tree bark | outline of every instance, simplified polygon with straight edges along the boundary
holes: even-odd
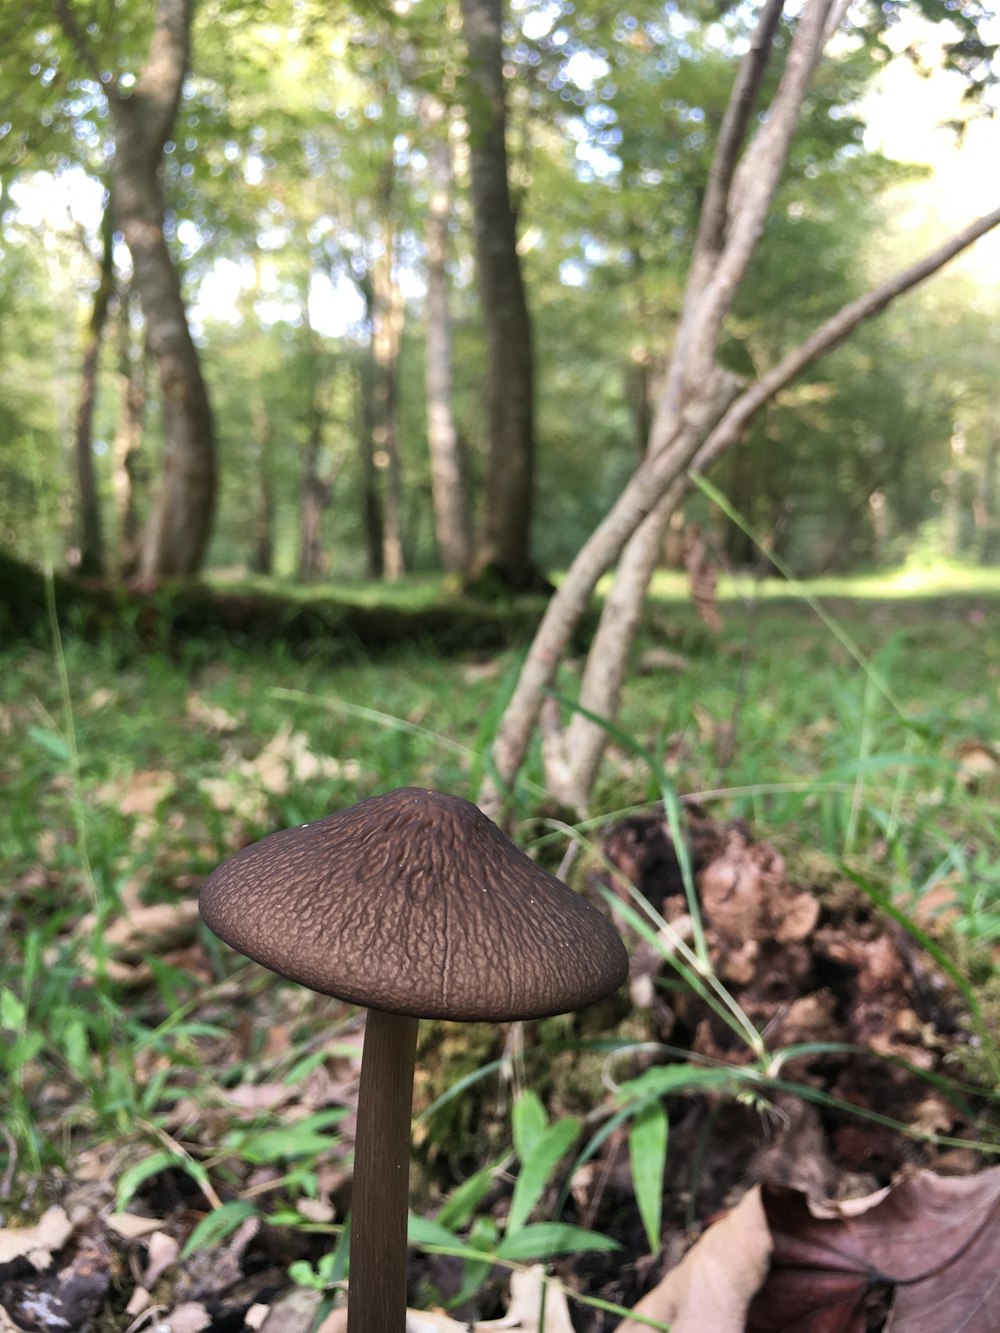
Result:
[[[470,134],[470,160],[478,279],[487,337],[489,437],[476,565],[479,570],[491,572],[514,590],[528,587],[536,576],[531,551],[531,524],[534,484],[534,426],[532,330],[517,248],[516,217],[509,190],[506,139],[506,103],[503,74],[501,0],[462,0],[463,29],[468,52],[467,111]]]
[[[253,547],[250,564],[253,573],[269,576],[273,573],[274,553],[274,525],[275,503],[272,472],[273,432],[270,414],[263,396],[258,396],[253,405],[252,413],[257,485],[257,502],[254,524]]]
[[[384,569],[383,508],[378,473],[375,466],[374,425],[375,418],[374,401],[374,371],[373,358],[369,354],[358,364],[356,378],[357,432],[361,479],[361,494],[364,537],[366,574],[369,579],[381,579]]]
[[[425,104],[424,117],[430,136],[427,148],[431,191],[426,231],[427,287],[426,377],[427,430],[430,460],[435,533],[442,568],[448,573],[465,575],[471,571],[473,553],[472,530],[463,453],[452,413],[452,355],[447,264],[453,176],[447,124],[441,103]]]
[[[372,429],[373,461],[376,471],[384,476],[382,523],[382,570],[388,580],[398,579],[404,573],[404,557],[402,537],[402,474],[399,433],[399,364],[405,313],[405,305],[395,266],[396,237],[391,221],[385,217],[381,251],[372,267],[373,315],[371,348],[373,365],[373,425]]]
[[[146,395],[146,357],[143,337],[137,339],[133,327],[134,297],[129,289],[120,296],[119,327],[118,373],[120,388],[118,419],[113,446],[113,471],[112,480],[117,520],[118,543],[116,564],[120,577],[134,575],[138,559],[139,526],[136,500],[138,459],[142,441]]]
[[[1000,207],[974,221],[915,264],[846,305],[752,385],[738,394],[714,426],[692,420],[688,437],[682,431],[640,465],[609,512],[582,547],[550,601],[528,653],[510,701],[500,721],[492,751],[497,780],[487,778],[480,789],[479,804],[493,819],[501,816],[507,792],[524,761],[545,698],[562,657],[600,577],[614,564],[628,541],[659,502],[672,512],[690,487],[690,475],[705,473],[721,454],[736,444],[752,417],[803,370],[841,343],[863,322],[881,313],[891,302],[933,274],[986,233],[1000,224]],[[563,783],[579,796],[576,783]],[[714,392],[726,396],[721,382]],[[700,441],[691,455],[691,439]]]
[[[998,478],[1000,474],[1000,436],[994,436],[988,440],[980,467],[974,513],[977,532],[978,556],[980,564],[987,566],[994,564],[1000,554],[1000,518],[998,514]]]
[[[824,43],[832,0],[812,0],[800,19],[768,117],[740,158],[740,152],[766,69],[784,0],[769,0],[761,12],[750,47],[739,68],[721,128],[701,212],[680,325],[662,395],[650,433],[649,451],[656,452],[662,439],[674,437],[680,416],[694,405],[710,429],[736,396],[723,393],[712,399],[709,392],[721,330],[764,229],[813,72]],[[663,500],[627,544],[587,659],[579,699],[586,711],[611,720],[617,712],[631,648],[637,634],[646,593],[674,508]],[[573,715],[567,731],[567,770],[575,805],[585,804],[594,783],[608,735],[604,729],[581,712]]]
[[[93,419],[97,396],[97,384],[100,356],[115,286],[113,251],[113,232],[109,205],[105,205],[101,228],[102,248],[98,284],[94,294],[92,309],[85,343],[75,427],[75,441],[79,510],[80,552],[78,572],[84,575],[98,576],[104,572],[105,557],[100,504],[93,456]]]
[[[316,581],[326,570],[326,559],[322,538],[322,521],[332,495],[333,479],[322,476],[320,466],[327,415],[327,407],[321,373],[318,368],[314,372],[309,409],[309,423],[302,465],[298,568],[298,578],[305,583]]]
[[[161,483],[141,547],[140,572],[146,578],[195,575],[203,563],[213,523],[217,483],[213,418],[197,352],[189,328],[180,279],[165,238],[162,157],[174,125],[189,61],[193,0],[157,0],[154,31],[143,67],[130,90],[122,92],[117,75],[106,76],[68,0],[55,0],[61,25],[105,91],[115,134],[115,149],[111,167],[113,212],[132,257],[135,287],[143,307],[150,353],[157,369],[163,407],[163,469]]]

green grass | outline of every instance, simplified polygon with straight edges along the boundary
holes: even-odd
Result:
[[[65,685],[50,649],[26,647],[0,654],[4,893],[0,902],[0,1077],[0,1117],[16,1145],[24,1188],[53,1172],[69,1172],[81,1153],[114,1147],[119,1175],[132,1187],[152,1162],[223,1190],[237,1158],[252,1163],[273,1150],[289,1191],[308,1192],[316,1133],[292,1152],[277,1120],[263,1112],[250,1126],[219,1118],[220,1089],[241,1081],[301,1080],[316,1063],[316,1015],[331,1008],[315,997],[304,1003],[253,985],[242,1001],[256,1017],[240,1058],[233,1057],[228,964],[210,950],[213,978],[191,975],[182,961],[154,960],[152,979],[131,992],[105,973],[113,954],[103,939],[128,902],[184,904],[213,865],[244,841],[321,815],[377,791],[413,782],[475,796],[494,730],[517,671],[517,650],[489,658],[431,658],[419,644],[348,660],[317,645],[303,657],[272,643],[253,651],[191,645],[172,655],[120,656],[111,642],[88,643],[67,635],[64,641]],[[995,817],[1000,771],[991,761],[1000,736],[1000,637],[990,631],[990,589],[965,585],[951,597],[894,597],[861,581],[858,597],[835,602],[836,634],[781,582],[723,602],[723,632],[712,636],[687,605],[654,596],[639,651],[669,648],[673,660],[632,674],[619,722],[624,733],[659,758],[680,793],[699,799],[720,817],[744,817],[784,847],[842,860],[881,887],[908,913],[931,894],[938,910],[948,907],[975,981],[987,978],[989,949],[1000,936],[1000,842]],[[655,776],[633,751],[612,743],[593,804],[596,817],[654,801],[659,793]],[[536,837],[543,775],[536,750],[519,784],[515,806],[522,837]],[[171,1110],[190,1101],[189,1139],[218,1145],[205,1166],[173,1137]],[[290,1048],[270,1051],[266,1036],[280,1006]],[[441,588],[416,582],[398,595],[431,605]],[[574,696],[579,665],[569,663],[560,676],[559,691]]]

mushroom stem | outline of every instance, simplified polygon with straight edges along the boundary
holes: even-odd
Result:
[[[405,1333],[408,1181],[413,1079],[418,1019],[371,1009],[367,1013],[359,1092],[352,1204],[348,1312],[348,1333]]]

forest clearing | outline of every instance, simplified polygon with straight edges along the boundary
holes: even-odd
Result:
[[[397,0],[332,7],[312,0],[55,0],[0,16],[0,1333],[456,1333],[499,1328],[531,1333],[995,1333],[1000,1326],[1000,634],[1000,210],[996,182],[1000,24],[979,0],[593,4],[591,0]]]
[[[1000,644],[989,630],[998,592],[960,598],[837,601],[837,623],[868,663],[864,672],[801,600],[720,601],[724,629],[712,636],[688,604],[654,600],[594,818],[571,830],[543,792],[540,758],[528,770],[513,822],[516,840],[553,871],[578,847],[567,879],[601,904],[599,885],[638,888],[619,921],[633,957],[628,990],[577,1016],[529,1024],[516,1050],[496,1025],[423,1024],[418,1051],[411,1209],[434,1224],[410,1259],[411,1302],[464,1318],[496,1318],[508,1307],[510,1273],[546,1271],[560,1290],[630,1310],[704,1225],[759,1180],[827,1197],[872,1194],[908,1165],[978,1180],[996,1152],[996,952],[1000,863],[995,833],[1000,723]],[[349,1184],[361,1030],[356,1009],[234,962],[197,923],[196,895],[207,873],[240,846],[400,785],[470,792],[523,649],[439,657],[420,644],[373,652],[320,641],[306,652],[194,639],[166,653],[107,639],[65,643],[67,699],[46,644],[4,653],[6,856],[4,998],[7,1074],[6,1246],[18,1216],[64,1216],[59,1265],[3,1259],[14,1327],[41,1327],[27,1293],[70,1291],[87,1327],[120,1329],[147,1273],[157,1320],[176,1327],[239,1327],[249,1309],[293,1303],[282,1327],[306,1329],[336,1271]],[[670,967],[637,904],[675,920],[686,913],[684,883],[659,806],[664,765],[678,793],[718,975],[749,1024],[734,1031]],[[527,1186],[526,1258],[501,1252],[518,1179],[512,1156],[535,1116],[552,1134]],[[615,1121],[657,1076],[670,1127],[669,1144]],[[619,1316],[572,1302],[572,1328],[613,1328]],[[563,1254],[557,1225],[581,1229],[574,1254]],[[746,944],[759,932],[786,942],[756,955]],[[726,891],[734,874],[742,886],[733,918]],[[766,1034],[766,1056],[754,1050],[747,1031]],[[996,1252],[995,1223],[978,1273]]]

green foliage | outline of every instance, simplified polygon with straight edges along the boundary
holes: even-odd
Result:
[[[660,1247],[660,1226],[663,1196],[663,1176],[666,1160],[668,1140],[668,1122],[666,1110],[660,1102],[650,1102],[634,1117],[629,1134],[629,1151],[633,1186],[650,1253],[656,1256]]]
[[[434,565],[423,393],[422,236],[428,199],[424,98],[444,104],[453,123],[457,168],[454,250],[455,412],[476,490],[481,472],[483,348],[472,278],[458,25],[415,6],[405,12],[216,0],[197,8],[193,66],[167,160],[168,240],[182,269],[216,400],[223,490],[212,562],[226,567],[254,565],[263,487],[271,488],[276,569],[290,575],[296,567],[303,448],[320,412],[321,474],[333,484],[322,536],[333,573],[348,578],[364,569],[361,381],[369,352],[373,264],[390,234],[408,296],[400,394],[406,556],[412,569]],[[643,3],[625,15],[584,6],[529,7],[511,14],[508,35],[513,173],[538,353],[538,555],[545,566],[566,563],[630,473],[643,440],[640,401],[654,386],[673,338],[689,249],[713,142],[754,11],[738,7],[688,6],[682,15]],[[915,540],[996,559],[996,527],[981,524],[995,388],[994,309],[966,316],[975,295],[965,291],[869,329],[770,408],[718,474],[803,571],[897,560]],[[0,129],[2,200],[0,319],[19,333],[0,348],[0,406],[9,428],[0,444],[0,539],[36,558],[45,540],[72,550],[74,491],[64,459],[92,278],[80,271],[78,235],[28,234],[25,198],[51,178],[94,183],[104,178],[111,143],[98,69],[131,78],[150,40],[150,8],[128,2],[112,12],[84,5],[87,59],[43,6],[9,28],[0,47],[0,72],[16,94],[16,113]],[[744,373],[758,372],[866,284],[892,209],[892,188],[913,175],[865,146],[865,94],[886,61],[886,42],[903,17],[900,7],[867,5],[850,13],[856,36],[839,43],[820,67],[773,213],[727,336],[724,357]],[[974,104],[993,75],[981,6],[949,7],[930,0],[920,7],[934,24],[947,20],[944,62],[962,71]],[[107,519],[113,507],[111,442],[119,409],[108,348],[99,403],[97,472]],[[955,518],[933,527],[950,474],[949,443],[957,419],[968,443],[952,492]],[[780,35],[764,95],[773,89],[794,16]],[[147,448],[140,512],[156,475],[155,449]],[[230,284],[243,288],[230,315],[218,303]],[[43,501],[52,518],[48,533],[36,518]],[[750,555],[738,541],[728,553],[738,563]]]
[[[316,1164],[337,1149],[338,1110],[311,1113],[288,1123],[271,1112],[217,1126],[209,1140],[174,1143],[165,1127],[180,1097],[216,1106],[219,1081],[302,1083],[334,1047],[317,1052],[305,1017],[288,1052],[270,1058],[261,1050],[262,1024],[240,1060],[223,1072],[204,1057],[227,1037],[211,991],[159,958],[138,1003],[99,972],[111,956],[102,936],[128,882],[143,884],[147,902],[188,898],[192,880],[232,846],[234,814],[214,808],[211,782],[257,757],[286,725],[308,739],[309,752],[359,766],[261,793],[245,820],[246,836],[317,817],[368,792],[411,781],[470,792],[490,733],[484,722],[508,687],[513,653],[484,673],[412,650],[378,661],[332,662],[320,652],[295,660],[281,650],[150,655],[123,664],[115,643],[89,644],[67,635],[63,686],[45,648],[8,652],[2,661],[11,738],[2,755],[10,891],[0,906],[0,927],[8,944],[0,970],[4,1119],[24,1170],[50,1171],[91,1145],[115,1141],[126,1149],[116,1181],[120,1205],[176,1181],[216,1202],[187,1239],[187,1252],[220,1242],[255,1211],[274,1225],[338,1234],[336,1225],[308,1223],[294,1203],[314,1186]],[[665,691],[663,676],[638,676],[628,694],[620,741],[639,765],[604,782],[601,820],[611,808],[690,791],[769,828],[790,846],[826,848],[905,926],[920,896],[952,883],[959,942],[944,947],[921,926],[913,935],[960,981],[988,1033],[982,949],[996,938],[997,847],[989,771],[970,781],[954,756],[955,737],[996,735],[1000,657],[975,615],[988,601],[839,603],[837,637],[782,585],[766,585],[751,618],[739,600],[722,602],[727,626],[710,641],[686,607],[660,602],[645,642],[663,642],[668,607],[670,643],[692,663]],[[444,1200],[433,1222],[414,1220],[413,1239],[462,1260],[461,1300],[471,1299],[495,1269],[610,1243],[561,1219],[568,1180],[617,1130],[626,1135],[637,1208],[650,1249],[659,1242],[658,1190],[669,1146],[670,1099],[695,1094],[741,1098],[766,1111],[776,1090],[791,1090],[844,1114],[845,1108],[782,1075],[798,1050],[756,1056],[741,1069],[670,1063],[623,1080],[596,1125],[545,1107],[530,1080],[512,1109],[509,1159],[496,1146]],[[755,1037],[694,949],[677,948],[670,961],[752,1051]],[[141,790],[138,773],[169,773],[174,786],[143,818],[122,811],[122,793]],[[294,1279],[327,1291],[343,1278],[344,1239],[329,1260],[302,1260]],[[262,1164],[277,1176],[271,1198],[232,1197],[225,1191]],[[471,1071],[447,1096],[457,1106],[497,1071],[478,1047]],[[721,759],[710,726],[693,727],[695,717],[735,722],[740,745]],[[56,1137],[45,1131],[38,1089],[66,1088]],[[635,903],[623,910],[643,938],[662,949],[661,924]],[[236,731],[214,735],[194,709],[191,698],[233,720]],[[102,916],[81,934],[72,930],[85,897],[105,904]],[[273,1003],[273,984],[243,983],[254,1005]],[[657,756],[671,746],[670,783]],[[525,812],[537,810],[537,796],[522,789]],[[742,685],[732,667],[739,653],[746,655]],[[628,1042],[617,1039],[615,1060],[628,1060]],[[495,1204],[510,1190],[506,1216]]]

